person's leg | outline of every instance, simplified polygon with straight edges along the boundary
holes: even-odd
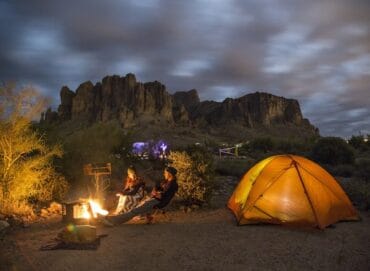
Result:
[[[137,215],[149,213],[151,212],[153,208],[158,202],[156,199],[150,199],[143,204],[137,207],[126,213],[121,214],[114,216],[110,216],[106,217],[107,220],[112,223],[116,225],[126,222],[130,220]]]
[[[119,201],[116,209],[114,213],[116,215],[118,215],[124,208],[127,197],[128,196],[124,196],[122,195],[120,196],[119,197]]]
[[[122,210],[121,213],[125,213],[128,212],[137,207],[140,201],[138,196],[136,195],[128,195],[126,201]]]

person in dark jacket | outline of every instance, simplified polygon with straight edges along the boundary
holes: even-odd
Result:
[[[151,194],[152,198],[156,199],[159,202],[152,208],[156,209],[160,209],[166,206],[174,196],[178,189],[177,179],[176,177],[177,171],[175,168],[171,167],[167,167],[164,171],[164,180],[160,183],[161,184],[153,189]]]
[[[115,195],[119,197],[118,204],[114,214],[118,214],[127,212],[136,207],[143,198],[144,196],[144,189],[145,185],[143,181],[137,176],[137,172],[134,166],[130,165],[127,170],[127,177],[124,183],[124,188],[120,192]]]
[[[101,220],[105,224],[110,224],[117,225],[128,221],[134,217],[138,215],[150,215],[153,211],[153,209],[160,209],[164,207],[169,203],[176,193],[178,189],[178,185],[176,177],[177,170],[172,167],[166,167],[164,171],[164,181],[161,182],[159,186],[153,189],[149,198],[141,203],[135,208],[126,213],[120,214],[113,216],[108,216]]]

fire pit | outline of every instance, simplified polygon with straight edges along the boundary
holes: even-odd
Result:
[[[62,221],[66,223],[83,224],[90,224],[97,216],[98,214],[106,216],[109,212],[103,209],[102,209],[97,201],[91,199],[87,200],[86,199],[82,199],[77,201],[67,202],[62,203]]]

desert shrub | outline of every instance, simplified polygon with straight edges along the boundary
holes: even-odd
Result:
[[[251,152],[262,152],[266,153],[273,150],[275,146],[275,144],[274,140],[270,137],[261,137],[254,139],[250,142],[248,147]]]
[[[218,174],[222,175],[231,176],[241,177],[255,162],[255,160],[253,159],[217,159],[215,165],[215,170]]]
[[[19,90],[7,86],[0,89],[0,212],[7,213],[21,213],[23,214],[31,212],[30,202],[45,202],[57,198],[61,198],[68,189],[68,185],[64,178],[56,172],[52,163],[55,156],[61,157],[63,153],[60,147],[56,145],[52,146],[48,146],[45,142],[42,136],[32,129],[31,121],[40,111],[43,107],[44,101],[33,88],[26,88]]]
[[[336,137],[323,137],[316,142],[313,147],[312,152],[312,158],[316,161],[320,163],[332,165],[347,164],[354,164],[354,151],[343,139]]]
[[[357,177],[369,182],[370,182],[370,158],[361,158],[356,160],[356,175]]]
[[[296,138],[292,139],[280,139],[276,140],[275,147],[275,153],[294,154],[306,156],[311,150],[313,145],[313,142],[309,139],[299,139]]]
[[[353,165],[347,164],[340,164],[342,165],[333,166],[329,168],[329,172],[333,175],[336,176],[347,177],[351,177],[353,176],[355,171],[355,167]]]
[[[269,137],[259,137],[254,139],[249,142],[244,144],[240,147],[238,151],[239,155],[248,157],[252,158],[256,160],[260,160],[268,156],[269,156],[273,155],[277,153],[275,150],[275,141],[273,138]]]
[[[348,144],[350,145],[357,150],[362,151],[366,151],[368,149],[368,145],[367,142],[364,141],[364,136],[360,135],[361,136],[354,136],[354,135],[349,139]]]
[[[185,151],[177,151],[171,152],[169,156],[170,164],[178,170],[177,177],[179,186],[178,195],[181,200],[187,205],[198,204],[202,204],[208,201],[212,190],[212,182],[211,184],[213,170],[212,159],[207,159],[208,155],[207,153],[203,153],[199,150],[193,150],[190,154]]]
[[[369,210],[370,208],[370,182],[364,180],[359,178],[354,178],[346,182],[342,182],[342,186],[345,191],[351,200],[356,206],[358,208],[362,210]]]
[[[62,144],[65,151],[65,156],[61,159],[60,164],[63,174],[74,182],[84,179],[83,172],[83,165],[90,163],[112,163],[112,175],[116,178],[122,178],[122,169],[132,161],[126,157],[128,151],[132,145],[131,136],[126,135],[117,122],[110,122],[106,123],[96,123],[91,126],[75,131],[71,131],[71,133],[68,137],[60,138]]]

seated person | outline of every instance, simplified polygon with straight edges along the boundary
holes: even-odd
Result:
[[[119,198],[118,204],[114,214],[118,215],[118,214],[127,212],[136,207],[143,198],[144,196],[144,188],[145,184],[137,175],[135,167],[131,165],[127,170],[127,177],[124,183],[124,188],[120,192],[116,194]]]
[[[141,203],[135,208],[125,213],[119,214],[115,216],[108,216],[101,220],[103,223],[117,225],[128,221],[134,217],[138,215],[144,214],[148,214],[152,213],[153,209],[160,209],[166,206],[171,200],[177,191],[178,187],[176,176],[177,170],[172,167],[166,167],[164,171],[164,179],[158,187],[154,188],[149,198]]]

